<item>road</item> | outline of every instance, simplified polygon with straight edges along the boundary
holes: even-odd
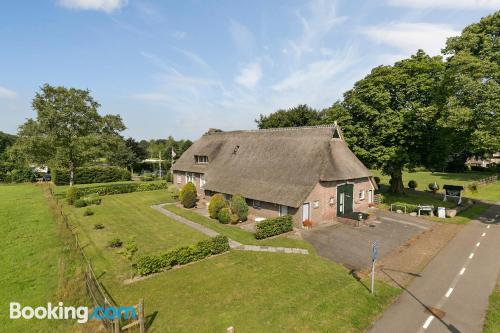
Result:
[[[478,221],[473,221],[462,229],[460,233],[433,259],[423,271],[374,325],[368,332],[372,333],[405,332],[421,333],[432,332],[448,332],[477,333],[482,332],[483,323],[488,304],[488,298],[495,285],[500,266],[500,202],[486,211]],[[391,273],[384,271],[389,277]]]

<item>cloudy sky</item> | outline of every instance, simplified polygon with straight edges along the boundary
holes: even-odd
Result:
[[[15,133],[18,127],[26,118],[35,116],[30,104],[36,90],[44,83],[90,89],[93,95],[102,105],[100,113],[120,113],[128,128],[125,134],[137,138],[162,138],[172,135],[178,138],[197,139],[209,126],[226,130],[255,128],[254,120],[258,115],[303,103],[319,108],[329,106],[374,66],[388,64],[410,55],[420,48],[433,55],[439,54],[447,37],[458,34],[465,26],[500,8],[500,0],[380,0],[296,1],[292,0],[214,1],[72,0],[1,1],[0,9],[0,131]]]

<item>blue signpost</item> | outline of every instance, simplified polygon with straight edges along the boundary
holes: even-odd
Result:
[[[372,243],[371,255],[372,261],[372,268],[371,287],[371,292],[373,295],[374,291],[374,284],[375,266],[375,261],[377,260],[378,256],[378,250],[377,243],[378,242],[374,241]]]

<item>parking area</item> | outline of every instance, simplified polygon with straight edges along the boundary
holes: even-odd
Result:
[[[377,240],[378,248],[379,258],[383,258],[394,249],[402,245],[413,236],[431,228],[434,223],[409,216],[380,210],[376,212],[377,218],[372,224],[359,227],[353,227],[341,224],[322,227],[308,231],[302,232],[302,237],[314,246],[318,254],[322,256],[344,265],[349,268],[358,270],[366,267],[371,264],[371,245],[374,240]]]

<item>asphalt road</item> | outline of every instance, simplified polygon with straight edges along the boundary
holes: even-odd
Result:
[[[488,304],[488,298],[495,285],[500,266],[500,202],[482,215],[480,221],[473,221],[462,230],[429,264],[424,270],[402,294],[398,300],[391,306],[369,331],[373,333],[402,332],[448,332],[477,333],[482,332],[483,323]],[[390,276],[390,272],[383,273]]]

